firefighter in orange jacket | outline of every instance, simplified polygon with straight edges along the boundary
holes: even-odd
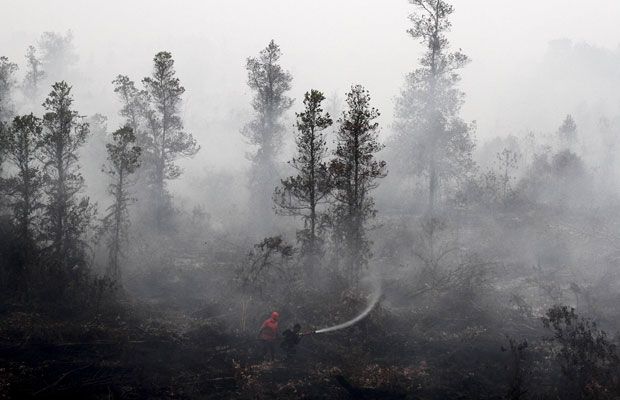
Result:
[[[260,329],[258,336],[262,343],[263,347],[263,357],[269,356],[272,361],[274,360],[275,346],[276,341],[278,334],[278,328],[279,312],[274,311],[268,319],[263,322]]]

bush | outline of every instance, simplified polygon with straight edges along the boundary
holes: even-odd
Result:
[[[567,382],[560,391],[570,398],[597,399],[611,399],[620,387],[618,383],[618,376],[620,361],[616,352],[616,347],[608,338],[606,332],[599,329],[596,323],[586,318],[576,316],[575,309],[565,306],[554,306],[548,310],[543,320],[544,326],[553,331],[553,337],[547,339],[554,345],[553,352]]]

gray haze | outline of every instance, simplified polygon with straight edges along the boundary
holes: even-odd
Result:
[[[153,54],[164,49],[172,53],[180,82],[185,88],[182,117],[187,131],[193,134],[202,148],[196,157],[179,161],[184,170],[182,177],[169,183],[178,204],[187,210],[198,204],[206,207],[223,229],[229,217],[245,209],[247,174],[250,164],[245,155],[252,150],[239,131],[252,118],[245,60],[257,54],[273,38],[284,52],[281,63],[294,76],[290,96],[296,100],[291,110],[285,114],[286,142],[279,157],[282,167],[293,153],[294,112],[300,111],[302,95],[313,87],[324,92],[329,102],[335,98],[342,108],[346,90],[358,82],[368,88],[380,113],[381,139],[386,142],[392,133],[394,102],[404,84],[405,75],[415,69],[425,49],[406,33],[411,23],[406,17],[414,10],[406,0],[295,1],[295,5],[281,0],[251,1],[187,1],[182,4],[160,1],[102,2],[9,0],[3,9],[8,12],[0,29],[0,52],[20,65],[19,80],[25,72],[24,57],[27,45],[36,44],[43,32],[72,33],[78,61],[63,78],[74,86],[75,108],[84,115],[103,114],[108,118],[108,132],[117,128],[121,122],[118,112],[121,106],[110,82],[120,73],[138,82],[151,73]],[[574,115],[579,129],[580,153],[591,169],[598,169],[606,149],[599,132],[600,117],[617,118],[620,98],[620,46],[620,2],[599,0],[589,3],[585,10],[583,3],[555,0],[546,2],[454,1],[453,25],[449,38],[453,49],[461,48],[473,61],[463,69],[461,87],[467,93],[462,115],[466,121],[476,121],[476,160],[483,169],[495,166],[496,156],[506,145],[500,138],[534,135],[538,144],[552,144],[557,127],[568,113]],[[107,202],[104,180],[100,179],[98,162],[87,166],[88,193],[103,205]],[[617,191],[620,185],[617,173],[607,185]],[[31,110],[17,99],[17,112],[25,113]],[[405,199],[393,197],[386,202],[395,207]],[[385,188],[398,181],[397,175],[388,176]],[[41,100],[50,90],[46,86],[40,93]],[[335,139],[332,128],[327,141]]]
[[[609,399],[620,390],[620,116],[620,0],[522,0],[178,0],[0,0],[0,398],[212,398],[366,398]],[[32,47],[29,70],[25,56],[29,46],[36,46],[45,76],[40,80]]]
[[[161,49],[173,52],[181,82],[187,89],[184,115],[187,127],[201,143],[203,150],[191,163],[202,165],[208,157],[208,164],[224,166],[243,158],[246,148],[238,131],[248,113],[250,94],[245,82],[244,59],[257,53],[273,37],[285,52],[282,62],[293,74],[293,94],[298,110],[302,93],[311,88],[318,88],[327,94],[338,93],[341,99],[350,84],[359,82],[367,86],[382,114],[383,135],[389,134],[394,98],[399,92],[405,74],[413,69],[423,49],[405,33],[411,8],[405,0],[334,0],[195,1],[178,3],[166,1],[65,1],[3,0],[4,19],[0,31],[0,48],[12,61],[22,64],[26,47],[36,42],[43,31],[72,31],[79,59],[77,68],[80,84],[75,84],[78,110],[86,114],[101,113],[109,117],[111,128],[116,125],[118,108],[110,81],[120,72],[138,80],[150,73],[153,54]],[[464,69],[462,87],[467,94],[463,118],[478,121],[477,139],[521,133],[531,129],[555,130],[564,115],[595,105],[605,107],[619,104],[617,91],[587,92],[585,82],[567,84],[576,96],[566,96],[565,89],[546,79],[554,74],[539,71],[552,40],[567,38],[578,44],[603,48],[602,52],[615,52],[616,66],[618,62],[620,2],[608,0],[584,2],[556,0],[535,1],[457,0],[450,41],[470,56],[473,62]],[[618,83],[620,68],[609,72]],[[318,27],[312,27],[313,21],[321,21]]]

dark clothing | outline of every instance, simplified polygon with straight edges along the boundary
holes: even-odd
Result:
[[[264,359],[268,358],[272,361],[274,360],[275,356],[275,341],[271,340],[261,340],[262,344],[262,352],[261,357]]]
[[[281,343],[281,346],[288,356],[294,355],[296,352],[296,345],[300,342],[301,338],[301,333],[288,329],[282,333],[283,339]]]

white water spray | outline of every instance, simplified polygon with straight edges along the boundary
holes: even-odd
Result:
[[[370,313],[377,303],[381,295],[381,286],[380,281],[377,277],[373,277],[373,292],[370,298],[367,306],[359,315],[352,319],[343,323],[333,326],[316,330],[314,333],[318,334],[323,333],[334,331],[346,328],[358,322],[366,317]]]

